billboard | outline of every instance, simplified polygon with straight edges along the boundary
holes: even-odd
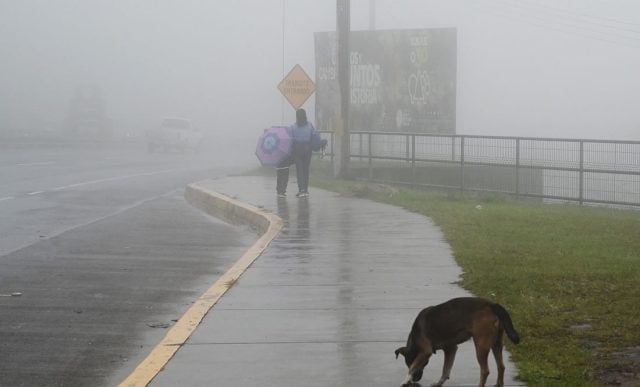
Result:
[[[455,27],[432,29],[365,31],[352,31],[350,35],[350,102],[349,125],[350,131],[375,131],[455,134],[456,95],[457,36]],[[334,131],[339,112],[340,96],[337,74],[337,41],[335,32],[317,32],[315,37],[316,81],[316,123],[319,130]]]

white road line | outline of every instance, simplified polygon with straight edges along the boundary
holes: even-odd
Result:
[[[49,191],[60,191],[65,189],[83,186],[100,183],[119,180],[123,180],[137,177],[150,176],[160,174],[167,173],[179,170],[179,168],[173,168],[164,170],[127,175],[113,177],[93,180],[82,182],[72,184],[58,187],[52,189]],[[31,196],[42,194],[48,191],[42,190],[27,193],[26,195]],[[13,196],[9,196],[7,197],[0,197],[0,201],[4,201],[14,199],[16,198]]]
[[[43,238],[38,238],[34,241],[28,242],[20,246],[7,251],[0,250],[0,256],[8,255],[40,241],[51,239],[68,231],[92,224],[105,219],[118,215],[143,204],[159,198],[172,195],[180,190],[173,189],[173,190],[147,198],[139,200],[129,205],[120,208],[109,214],[96,218],[52,232]]]
[[[27,163],[23,163],[15,164],[18,166],[26,166],[43,165],[50,165],[55,163],[52,161],[46,161],[44,162],[37,162]]]
[[[54,191],[58,191],[66,189],[71,188],[87,185],[94,184],[111,181],[128,179],[131,178],[145,176],[149,176],[176,171],[179,169],[170,169],[152,172],[142,173],[129,175],[119,176],[108,178],[93,180],[84,182],[76,183],[64,186],[57,187],[52,189]]]

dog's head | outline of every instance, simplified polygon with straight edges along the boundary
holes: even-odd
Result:
[[[417,356],[417,351],[413,350],[408,350],[407,347],[401,347],[395,350],[396,360],[400,354],[404,356],[405,363],[410,370],[411,366]],[[421,380],[423,373],[423,368],[416,370],[411,374],[411,381],[415,382]]]
[[[413,382],[419,381],[422,377],[424,368],[428,363],[430,358],[434,352],[431,342],[427,334],[427,328],[424,323],[427,313],[434,307],[430,306],[421,311],[416,318],[412,327],[405,347],[401,347],[395,350],[396,360],[400,354],[403,355],[405,362],[408,368],[408,381]]]
[[[418,354],[418,350],[414,345],[409,347],[401,347],[395,350],[396,360],[399,355],[403,355],[405,362],[406,366],[408,367],[411,374],[411,381],[415,382],[419,381],[422,377],[424,368],[428,363],[430,355],[426,358],[425,364],[418,368],[412,371],[412,364],[414,367],[418,366],[413,364]]]

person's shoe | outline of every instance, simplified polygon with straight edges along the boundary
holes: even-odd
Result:
[[[309,193],[307,192],[298,192],[296,195],[296,197],[300,197],[298,198],[304,197],[308,197],[309,195]]]
[[[277,197],[281,198],[285,198],[286,197],[286,193],[279,193],[278,192]]]

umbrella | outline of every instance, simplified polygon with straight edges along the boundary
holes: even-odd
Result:
[[[263,166],[278,166],[286,158],[290,155],[292,143],[293,141],[286,127],[278,127],[274,126],[265,130],[263,134],[259,138],[255,153],[257,157]]]

